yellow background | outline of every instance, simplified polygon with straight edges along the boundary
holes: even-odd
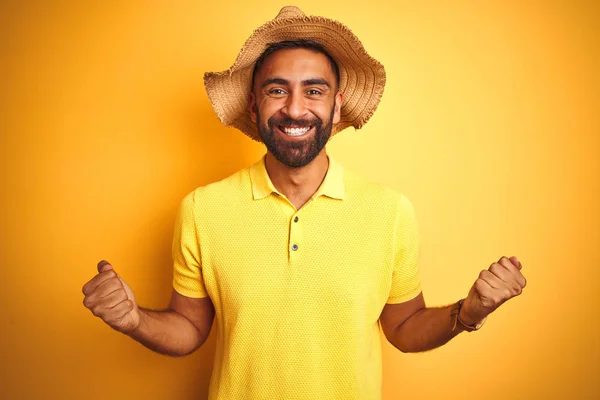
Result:
[[[421,226],[424,291],[428,305],[444,305],[464,297],[479,271],[503,255],[518,255],[529,283],[523,295],[499,308],[479,333],[463,334],[443,348],[423,354],[405,355],[384,344],[384,399],[556,399],[600,397],[598,294],[600,287],[600,36],[598,3],[577,1],[416,1],[326,2],[321,0],[298,2],[307,14],[325,15],[344,22],[359,36],[370,53],[387,67],[388,83],[378,111],[362,131],[345,130],[329,145],[330,153],[347,168],[404,192],[415,205]],[[264,149],[237,131],[220,126],[203,89],[202,73],[227,69],[252,30],[273,17],[284,3],[276,1],[248,2],[156,1],[150,2],[6,1],[0,7],[0,116],[1,226],[0,257],[2,290],[0,399],[205,399],[214,349],[214,332],[205,346],[189,358],[173,359],[156,355],[104,325],[82,306],[81,286],[94,275],[96,261],[107,258],[130,284],[142,305],[159,308],[166,306],[171,290],[170,242],[176,209],[183,196],[198,186],[224,177],[260,158]]]

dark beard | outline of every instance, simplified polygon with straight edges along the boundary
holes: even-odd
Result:
[[[323,121],[317,118],[313,120],[296,120],[289,118],[278,118],[272,117],[267,121],[268,127],[261,123],[259,112],[255,109],[259,134],[268,151],[272,153],[276,159],[285,165],[292,168],[299,168],[309,164],[321,151],[325,146],[331,135],[335,104],[331,111],[329,120],[327,124],[323,126]],[[288,142],[281,140],[275,132],[278,126],[283,127],[289,126],[304,127],[313,126],[315,130],[314,138],[299,142]]]

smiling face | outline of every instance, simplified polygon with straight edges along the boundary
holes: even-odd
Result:
[[[333,124],[339,122],[342,96],[338,91],[335,75],[326,56],[316,51],[298,48],[278,50],[266,58],[256,73],[249,104],[252,119],[257,125],[260,136],[269,151],[282,163],[293,168],[303,167],[311,162],[323,149],[330,137]]]

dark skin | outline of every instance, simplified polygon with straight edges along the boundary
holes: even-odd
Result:
[[[426,308],[422,293],[414,299],[400,304],[386,304],[380,317],[381,326],[387,338],[395,347],[404,352],[415,352],[426,351],[441,346],[464,330],[461,324],[457,324],[453,331],[454,320],[451,313],[453,306]],[[516,257],[501,257],[498,262],[492,263],[488,269],[481,271],[464,302],[459,317],[466,325],[475,325],[483,322],[487,316],[508,300],[520,294],[527,283],[521,272],[522,265]]]
[[[156,352],[173,356],[183,356],[191,353],[201,346],[206,340],[210,332],[215,313],[213,305],[209,297],[199,299],[186,297],[173,290],[168,310],[157,311],[145,309],[138,306],[132,291],[129,287],[117,274],[108,261],[101,261],[97,266],[98,274],[83,286],[82,290],[85,296],[83,303],[95,315],[117,331],[124,333]]]
[[[256,74],[254,87],[249,96],[249,108],[253,122],[266,125],[269,118],[274,117],[283,119],[287,117],[296,120],[320,120],[324,123],[332,119],[333,125],[340,120],[343,95],[339,91],[335,76],[325,55],[307,49],[288,49],[277,51],[266,58],[263,64]],[[325,147],[313,161],[301,168],[294,168],[284,164],[267,151],[266,166],[270,178],[276,188],[289,199],[297,210],[301,208],[317,190],[326,175],[329,164]],[[296,137],[291,137],[276,129],[275,134],[283,146],[289,143],[306,143],[314,139],[315,129],[313,128],[303,135]],[[298,155],[299,150],[293,150],[291,155]],[[261,120],[258,120],[257,110],[258,108]]]
[[[182,356],[192,352],[204,343],[211,329],[215,313],[214,307],[209,297],[197,299],[184,296],[173,290],[168,310],[154,311],[139,307],[130,288],[117,274],[108,262],[102,260],[98,265],[98,274],[83,286],[84,305],[113,328],[128,335],[154,351],[173,356]],[[319,53],[302,49],[276,51],[267,58],[255,76],[255,85],[249,97],[249,105],[253,122],[265,124],[272,116],[278,119],[313,120],[339,122],[343,96],[338,90],[334,74],[326,57]],[[427,308],[422,293],[413,299],[399,304],[385,304],[380,317],[381,327],[388,340],[403,352],[426,351],[444,344],[463,330],[459,323],[453,331],[452,306]],[[521,271],[521,263],[514,257],[502,257],[486,270],[482,271],[467,295],[460,313],[460,319],[470,326],[479,323],[504,302],[520,294],[526,283]],[[297,209],[301,208],[317,190],[326,175],[329,163],[324,147],[311,162],[299,168],[291,168],[267,152],[266,166],[270,179],[278,190],[285,195]],[[287,149],[289,157],[303,157],[302,144],[314,139],[315,129],[311,128],[301,135],[286,134],[283,129],[276,128],[273,132],[276,140],[286,149],[287,144],[295,143]]]

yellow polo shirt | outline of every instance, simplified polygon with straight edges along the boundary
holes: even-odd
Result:
[[[405,196],[346,171],[332,159],[323,183],[311,199],[299,210],[275,189],[266,171],[263,157],[259,162],[221,181],[197,189],[183,199],[177,219],[173,244],[175,290],[185,296],[195,298],[210,296],[216,311],[216,352],[209,392],[209,399],[304,399],[311,400],[342,399],[381,399],[381,351],[379,317],[386,303],[400,303],[416,297],[421,292],[417,266],[418,250],[417,223],[412,205]]]

